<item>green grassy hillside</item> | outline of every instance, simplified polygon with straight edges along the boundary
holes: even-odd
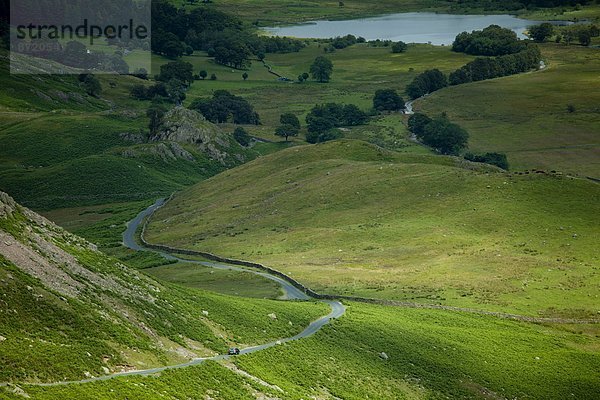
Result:
[[[208,5],[227,12],[232,12],[248,22],[256,22],[264,26],[271,24],[290,23],[296,23],[309,20],[362,18],[369,16],[394,13],[422,11],[467,14],[478,14],[507,13],[494,7],[494,2],[481,2],[485,5],[477,6],[475,2],[461,2],[442,0],[388,0],[370,1],[346,0],[342,2],[330,0],[325,1],[303,0],[274,0],[267,3],[259,0],[245,0],[241,1],[227,0],[222,0]],[[598,18],[598,5],[591,4],[588,6],[564,7],[536,10],[516,10],[511,13],[534,19],[555,20],[563,19],[567,20],[589,18]],[[175,3],[190,7],[187,1],[176,0]],[[502,5],[503,1],[497,1],[496,5]],[[198,6],[206,6],[204,3]]]
[[[560,171],[600,178],[600,91],[596,90],[600,83],[600,53],[599,49],[550,44],[546,44],[541,48],[549,68],[543,71],[453,87],[442,90],[415,104],[415,108],[431,114],[446,112],[450,118],[468,130],[470,134],[470,147],[476,151],[495,151],[507,153],[511,168],[517,170],[535,168]],[[567,105],[574,105],[574,112],[568,112]]]
[[[542,315],[595,315],[598,311],[599,263],[597,247],[600,188],[596,183],[559,176],[538,174],[520,175],[498,172],[490,167],[472,164],[449,157],[393,153],[362,142],[344,140],[321,145],[297,147],[265,157],[219,175],[180,193],[152,218],[147,237],[149,241],[212,252],[226,256],[262,262],[293,276],[316,290],[330,293],[447,304]]]
[[[33,399],[89,398],[110,399],[117,393],[130,399],[186,398],[241,399],[258,398],[299,399],[303,398],[363,400],[367,398],[386,399],[508,399],[517,398],[562,400],[568,398],[587,400],[594,399],[600,384],[599,338],[585,332],[585,326],[562,326],[536,325],[448,311],[407,309],[350,303],[345,316],[307,340],[290,343],[262,352],[236,358],[234,365],[213,363],[164,373],[151,377],[120,378],[107,382],[47,388],[20,386]],[[386,354],[387,360],[382,359],[381,352]],[[6,387],[5,393],[14,390]]]
[[[101,253],[83,239],[70,234],[36,214],[15,204],[6,194],[0,193],[0,353],[0,382],[45,382],[105,375],[113,372],[182,362],[194,357],[222,353],[232,344],[257,344],[298,333],[311,321],[327,313],[327,307],[321,304],[299,303],[229,297],[154,280]],[[277,319],[269,318],[270,313],[276,313]]]
[[[99,98],[88,96],[77,80],[77,76],[65,75],[10,75],[6,52],[0,49],[0,142],[0,189],[8,192],[25,205],[44,210],[85,205],[152,199],[196,182],[257,155],[256,151],[243,150],[233,139],[230,134],[207,122],[199,124],[200,129],[211,132],[209,136],[222,137],[224,145],[216,146],[229,156],[218,160],[206,151],[190,143],[177,144],[147,141],[144,132],[149,122],[144,112],[151,102],[133,100],[129,95],[130,87],[143,81],[129,76],[99,76],[103,90]],[[186,151],[189,155],[181,156]]]

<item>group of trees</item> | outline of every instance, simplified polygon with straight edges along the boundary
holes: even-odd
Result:
[[[559,43],[561,41],[569,45],[577,40],[581,45],[586,46],[590,46],[592,38],[600,36],[600,29],[597,25],[589,24],[577,24],[575,25],[566,26],[560,28],[558,34],[556,38]]]
[[[353,104],[346,104],[328,103],[314,106],[306,117],[307,128],[308,132],[306,138],[309,143],[316,143],[334,139],[341,136],[341,132],[337,128],[347,126],[355,126],[363,124],[368,120],[368,115]]]
[[[538,25],[531,26],[528,28],[529,36],[537,42],[543,42],[553,37],[557,43],[563,41],[567,44],[570,44],[576,40],[582,45],[587,46],[591,43],[592,38],[600,36],[600,29],[597,25],[591,24],[579,24],[560,27],[556,27],[551,24],[546,22]]]
[[[509,29],[503,28],[497,25],[492,25],[480,31],[474,31],[470,33],[464,32],[460,33],[455,39],[452,46],[452,50],[456,52],[461,52],[472,55],[487,56],[498,56],[517,53],[525,49],[526,43],[518,39],[516,33]]]
[[[406,88],[406,92],[410,97],[411,99],[415,99],[438,90],[444,87],[448,86],[448,80],[445,74],[437,69],[431,69],[433,70],[428,70],[416,76],[410,84]]]
[[[259,36],[238,18],[211,8],[198,7],[189,12],[177,8],[167,0],[152,1],[152,26],[153,30],[152,51],[174,59],[186,54],[190,54],[195,50],[207,51],[211,57],[214,57],[216,62],[235,68],[247,68],[250,64],[250,58],[254,55],[260,60],[264,59],[266,53],[279,53],[296,52],[305,46],[304,42],[289,38],[272,38]]]
[[[509,165],[506,154],[494,152],[490,152],[482,154],[466,153],[463,157],[467,160],[475,162],[484,163],[497,166],[505,170],[509,170]]]
[[[538,47],[534,45],[528,45],[525,50],[515,54],[511,54],[497,57],[481,57],[477,58],[449,75],[449,81],[450,85],[455,85],[516,74],[528,71],[539,67],[541,57],[541,53]]]
[[[258,114],[249,102],[243,98],[232,94],[225,90],[216,90],[211,99],[196,99],[190,104],[189,108],[201,113],[206,119],[214,123],[219,123],[232,122],[236,124],[249,124],[256,125],[260,124],[260,119]]]
[[[168,101],[179,104],[186,98],[186,89],[194,82],[193,67],[191,63],[179,61],[175,61],[160,66],[160,72],[156,77],[157,83],[147,87],[141,84],[134,85],[130,90],[131,96],[139,100],[153,100]]]
[[[467,147],[469,135],[465,130],[458,125],[450,122],[445,115],[432,119],[425,115],[420,113],[415,113],[409,118],[408,125],[409,130],[423,143],[433,148],[441,154],[450,155],[458,155],[461,151]]]
[[[353,35],[349,34],[342,37],[337,37],[330,40],[331,46],[336,49],[343,49],[358,43],[364,43],[367,41],[362,37],[357,37]]]

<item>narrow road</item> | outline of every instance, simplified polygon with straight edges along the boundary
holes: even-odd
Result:
[[[141,227],[146,218],[153,214],[159,208],[165,203],[165,199],[159,199],[152,205],[140,213],[132,220],[127,224],[127,228],[123,235],[123,242],[124,246],[137,251],[152,251],[157,253],[168,259],[197,264],[212,268],[247,272],[252,273],[273,281],[279,284],[284,294],[281,298],[289,300],[310,300],[309,296],[283,279],[279,277],[271,275],[265,272],[216,262],[192,260],[174,256],[171,254],[150,249],[146,249],[137,242],[136,235],[138,228]]]
[[[153,251],[169,259],[190,263],[194,263],[213,268],[249,272],[277,282],[281,287],[284,293],[283,298],[291,300],[310,300],[310,297],[283,279],[265,272],[218,263],[185,259],[166,253],[144,248],[136,240],[136,233],[138,229],[150,215],[165,203],[165,199],[159,199],[152,205],[140,213],[128,223],[127,228],[123,235],[123,244],[127,247],[137,251]],[[306,338],[313,335],[331,320],[341,317],[345,312],[345,307],[339,301],[321,300],[332,308],[330,313],[312,322],[301,332],[294,336],[259,345],[241,349],[240,354],[249,354],[260,351],[288,342]],[[150,369],[122,372],[75,381],[66,381],[47,383],[28,383],[24,385],[45,386],[54,386],[84,383],[107,380],[118,377],[151,375],[167,370],[182,368],[200,364],[209,360],[221,360],[228,359],[232,356],[222,354],[216,356],[194,359],[188,362],[175,365],[154,368]]]

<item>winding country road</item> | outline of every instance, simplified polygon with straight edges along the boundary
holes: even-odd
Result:
[[[156,252],[169,259],[190,263],[194,263],[213,268],[249,272],[277,282],[285,294],[281,298],[292,300],[310,300],[309,296],[283,279],[261,271],[218,263],[203,261],[190,260],[177,257],[167,253],[144,248],[136,240],[136,232],[146,219],[165,203],[165,199],[159,199],[154,204],[143,211],[127,224],[127,228],[123,235],[123,244],[127,247],[137,251],[151,251]],[[301,332],[294,336],[263,344],[241,349],[240,354],[248,354],[267,349],[284,343],[309,337],[317,332],[332,319],[340,318],[345,312],[345,307],[339,301],[327,300],[319,300],[331,306],[331,313],[312,322]],[[53,386],[102,381],[118,377],[148,375],[159,373],[166,370],[182,368],[200,364],[209,360],[221,360],[230,358],[231,356],[222,354],[210,357],[197,358],[185,363],[143,370],[129,371],[74,381],[65,381],[48,383],[28,384],[38,386]]]

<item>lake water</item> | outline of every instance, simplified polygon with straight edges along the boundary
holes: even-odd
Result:
[[[528,27],[539,22],[526,20],[508,15],[458,15],[427,13],[401,13],[387,15],[379,17],[339,21],[316,21],[290,26],[264,28],[264,30],[273,35],[303,38],[330,38],[350,34],[363,37],[368,40],[382,39],[381,40],[403,41],[407,43],[425,43],[430,42],[437,45],[448,45],[452,43],[456,35],[464,31],[480,30],[490,25],[495,24],[512,30],[518,34],[520,38],[525,38],[523,31]]]

